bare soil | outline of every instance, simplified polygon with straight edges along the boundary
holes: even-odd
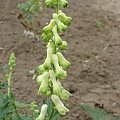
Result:
[[[66,57],[72,64],[71,68],[68,71],[68,76],[67,80],[63,81],[64,87],[70,91],[73,95],[66,104],[70,108],[70,112],[61,120],[91,120],[83,111],[79,109],[78,104],[81,103],[87,103],[91,105],[98,104],[103,105],[106,110],[115,114],[120,115],[120,6],[120,1],[118,0],[69,0],[70,5],[68,9],[64,10],[67,14],[73,18],[73,22],[63,37],[68,43],[69,48],[64,54]],[[14,73],[12,83],[14,92],[18,100],[23,101],[29,103],[34,100],[39,101],[41,100],[41,97],[36,94],[39,86],[36,83],[36,81],[32,80],[32,77],[29,71],[36,68],[40,64],[42,64],[46,56],[45,45],[42,41],[39,42],[32,38],[28,38],[23,35],[24,27],[20,23],[16,16],[17,9],[16,5],[24,0],[0,0],[0,64],[3,65],[7,63],[8,57],[10,53],[14,51],[16,55],[17,59],[17,67]],[[46,9],[41,15],[41,23],[40,30],[42,30],[42,27],[50,20],[53,9],[50,10]]]

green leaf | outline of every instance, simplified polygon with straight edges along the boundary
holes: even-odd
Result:
[[[16,108],[25,108],[29,106],[28,104],[23,103],[16,101],[15,100],[15,104]]]
[[[18,116],[14,115],[13,117],[12,115],[12,120],[35,120],[35,117],[29,116],[22,114],[20,114],[18,119]]]
[[[38,13],[40,10],[40,1],[38,0],[27,0],[26,2],[19,4],[18,3],[18,8],[21,10],[22,14],[28,22],[31,22],[33,17],[37,14],[35,13]]]
[[[92,107],[86,104],[82,104],[84,103],[80,104],[80,108],[85,111],[89,114],[90,114],[90,115],[93,119],[94,120],[120,120],[120,117],[115,117],[107,113],[104,109],[100,108]]]

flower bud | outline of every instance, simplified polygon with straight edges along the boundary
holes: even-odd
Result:
[[[48,8],[52,6],[53,4],[53,0],[45,0],[45,4]]]
[[[51,91],[49,89],[45,95],[47,96],[51,96]]]
[[[67,72],[63,70],[61,66],[59,66],[58,59],[57,55],[55,54],[53,54],[52,57],[52,61],[56,70],[56,74],[59,79],[63,79],[66,78],[67,74]]]
[[[44,68],[47,70],[51,68],[51,64],[52,60],[51,61],[52,57],[52,49],[53,48],[49,47],[47,49],[47,57],[44,63],[43,64]]]
[[[61,50],[63,50],[67,49],[67,45],[68,46],[66,41],[62,41],[62,44],[59,46]]]
[[[44,78],[40,81],[42,81],[40,88],[39,86],[38,94],[43,93],[41,94],[46,94],[48,91],[49,87],[48,83],[49,85],[49,72],[47,72],[44,74]]]
[[[52,30],[54,37],[55,42],[57,45],[61,45],[62,44],[62,40],[58,34],[57,31],[57,26],[55,25]]]
[[[56,77],[56,76],[53,70],[51,70],[49,71],[50,75],[50,78],[52,82],[53,86],[53,90],[54,94],[58,95],[59,97],[61,93],[61,88],[57,82]]]
[[[53,17],[57,25],[60,32],[65,32],[67,28],[67,26],[62,23],[58,18],[58,16],[55,12],[53,15]]]
[[[67,0],[60,0],[60,5],[64,8],[68,6],[68,4]]]
[[[68,26],[71,24],[72,20],[72,18],[71,17],[67,17],[64,13],[60,12],[58,15],[59,20],[63,23]]]
[[[43,28],[43,32],[46,34],[49,34],[52,30],[52,29],[55,25],[55,21],[56,20],[52,19],[49,24],[50,25],[48,25]]]
[[[53,37],[52,32],[51,32],[47,34],[43,33],[42,35],[42,39],[46,42],[50,42],[49,41],[52,37],[52,35]]]
[[[54,103],[56,108],[61,115],[65,115],[67,111],[68,113],[69,111],[64,105],[61,101],[59,97],[55,95],[52,95],[51,98],[53,102]]]
[[[71,95],[70,92],[66,91],[68,90],[63,89],[61,94],[60,97],[60,98],[64,100],[68,100]]]
[[[35,119],[38,120],[45,120],[45,117],[47,113],[48,106],[45,104],[43,104],[41,108],[41,110],[40,115]]]
[[[43,65],[42,65],[38,66],[38,68],[36,70],[37,74],[40,74],[46,71]]]
[[[70,66],[70,62],[65,59],[63,55],[59,52],[57,52],[58,59],[60,66],[61,66],[65,69],[68,69]]]

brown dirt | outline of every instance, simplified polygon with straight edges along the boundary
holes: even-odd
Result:
[[[61,120],[90,120],[77,106],[77,104],[82,103],[87,103],[93,105],[96,103],[103,105],[109,111],[119,115],[120,113],[120,39],[120,5],[120,1],[116,0],[74,0],[69,0],[70,5],[68,9],[64,10],[68,15],[73,17],[73,24],[69,28],[67,33],[62,37],[67,41],[69,45],[69,49],[64,53],[66,57],[72,64],[72,65],[68,72],[68,77],[66,81],[63,81],[65,88],[72,92],[73,96],[69,100],[67,104],[70,108],[70,112]],[[40,101],[42,99],[36,95],[38,87],[35,80],[33,81],[29,71],[35,68],[42,63],[45,57],[45,44],[41,41],[39,42],[31,38],[28,38],[23,35],[24,27],[20,23],[15,14],[17,10],[16,5],[23,0],[6,0],[8,1],[1,0],[0,3],[0,60],[1,64],[7,63],[7,59],[10,53],[14,51],[16,55],[17,59],[17,67],[14,74],[13,79],[13,90],[18,100],[22,101],[29,102],[36,100]],[[40,29],[50,20],[51,16],[52,8],[50,13],[47,8],[41,16],[41,25]],[[99,21],[103,21],[103,25],[102,30],[98,27]]]

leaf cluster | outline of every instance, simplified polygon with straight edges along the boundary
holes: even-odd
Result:
[[[32,22],[32,19],[36,14],[37,13],[40,11],[40,1],[38,0],[27,0],[26,2],[18,4],[18,8],[21,10],[23,17],[27,20],[25,21]]]
[[[24,108],[28,106],[29,105],[27,105],[23,103],[17,102],[14,95],[12,94],[9,96],[2,93],[0,93],[0,120],[27,120],[23,118],[27,118],[27,116],[20,114],[19,116],[18,111],[18,110]]]

